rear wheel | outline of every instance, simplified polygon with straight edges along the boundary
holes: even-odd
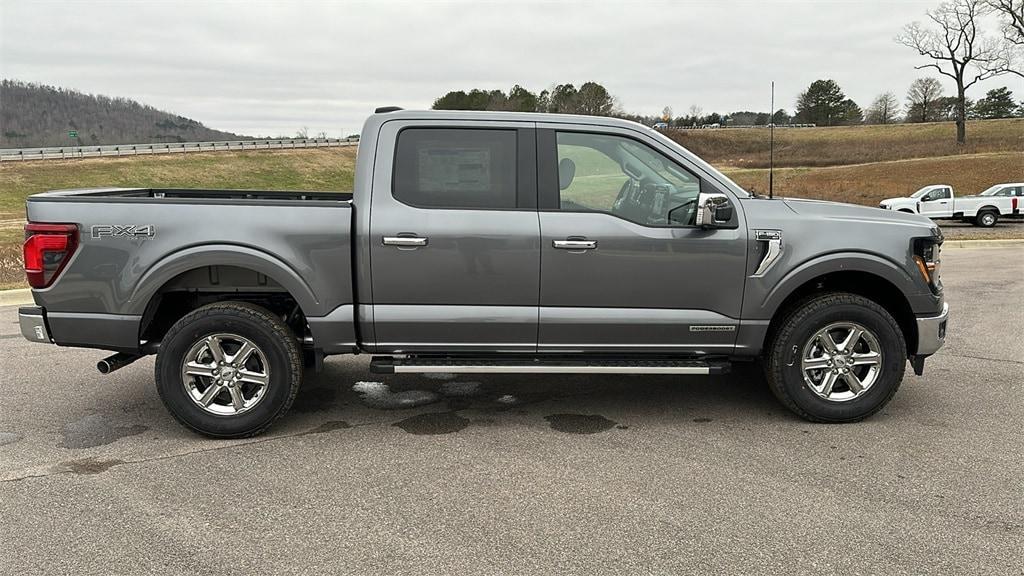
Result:
[[[295,336],[283,321],[264,308],[243,302],[223,302],[204,306],[188,314],[172,326],[161,342],[156,364],[156,382],[159,395],[172,415],[188,428],[205,435],[223,438],[247,437],[261,433],[289,409],[300,386],[302,377],[302,353]]]
[[[821,422],[854,422],[870,416],[885,406],[895,394],[903,378],[906,359],[906,344],[898,324],[886,310],[871,300],[850,293],[829,293],[806,300],[792,309],[779,326],[768,350],[765,365],[769,386],[778,399],[788,408],[805,419]]]
[[[994,227],[998,221],[998,213],[992,210],[987,210],[978,214],[975,219],[975,225],[982,227]]]

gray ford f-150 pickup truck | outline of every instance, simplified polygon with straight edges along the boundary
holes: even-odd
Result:
[[[857,421],[878,411],[894,396],[909,361],[917,373],[944,341],[947,315],[939,273],[940,230],[924,217],[846,204],[753,196],[667,137],[647,127],[619,119],[544,114],[379,110],[366,121],[360,140],[353,193],[145,189],[96,189],[47,192],[28,198],[25,263],[36,306],[20,309],[21,330],[29,340],[117,352],[98,365],[104,373],[155,352],[157,390],[171,413],[187,427],[210,436],[233,437],[258,434],[289,409],[306,368],[318,368],[325,355],[371,353],[375,372],[446,372],[720,374],[737,361],[762,359],[769,386],[783,404],[806,419],[829,422]]]

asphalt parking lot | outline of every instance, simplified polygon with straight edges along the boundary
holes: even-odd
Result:
[[[20,339],[15,308],[0,308],[0,574],[187,574],[322,573],[345,574],[682,574],[687,573],[1024,574],[1024,305],[1023,247],[945,250],[942,271],[953,316],[946,348],[929,360],[924,378],[910,375],[889,407],[868,421],[851,425],[813,425],[793,417],[776,403],[752,366],[712,379],[669,377],[459,377],[456,384],[416,376],[384,378],[367,373],[367,358],[331,358],[324,373],[308,378],[292,412],[266,435],[247,441],[211,441],[186,432],[164,410],[153,387],[151,358],[104,377],[93,368],[103,352],[39,346]],[[392,389],[437,392],[440,401],[406,410],[367,407],[352,387],[358,381],[381,381]]]

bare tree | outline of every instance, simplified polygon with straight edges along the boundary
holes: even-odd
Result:
[[[885,92],[876,97],[866,111],[865,118],[865,122],[869,124],[891,124],[898,121],[898,115],[899,103],[897,97],[891,92]]]
[[[1001,19],[1004,40],[1006,44],[1005,48],[1008,54],[1009,63],[1008,72],[1024,77],[1024,0],[985,0],[986,5]]]
[[[1017,46],[1024,46],[1024,0],[985,0],[986,5],[998,15],[1003,21],[1003,32],[1005,40]]]
[[[917,22],[906,25],[902,34],[896,37],[896,41],[915,50],[921,55],[931,59],[931,63],[915,67],[916,69],[935,68],[939,73],[954,79],[957,89],[956,131],[958,144],[964,144],[966,139],[966,90],[978,82],[1009,71],[1006,50],[998,44],[987,39],[977,28],[977,21],[990,8],[981,0],[951,0],[926,13],[936,27],[926,28]]]
[[[664,122],[670,123],[673,118],[673,109],[669,106],[664,106],[661,117]]]
[[[308,137],[308,127],[304,126],[296,132],[296,139],[307,139]]]
[[[915,79],[908,90],[906,111],[907,115],[907,121],[920,122],[934,121],[938,115],[934,111],[937,101],[942,97],[943,89],[941,83],[935,78],[926,77]]]

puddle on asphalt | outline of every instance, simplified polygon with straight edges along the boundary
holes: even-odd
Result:
[[[6,432],[0,432],[0,446],[1,446],[13,443],[21,439],[21,437],[19,434]]]
[[[116,459],[103,460],[92,458],[68,461],[61,464],[71,473],[78,475],[89,475],[98,474],[106,471],[112,467],[126,463],[122,460]]]
[[[379,409],[408,409],[441,401],[441,395],[436,392],[424,390],[411,390],[392,392],[389,386],[380,382],[373,382],[359,381],[351,388],[359,394],[362,402],[369,407]]]
[[[592,434],[602,432],[615,427],[617,423],[599,415],[567,414],[554,414],[545,417],[552,429],[562,432],[576,434]]]
[[[481,382],[471,381],[469,382],[446,382],[440,386],[440,392],[447,397],[471,397],[481,395]]]
[[[342,429],[348,429],[352,427],[347,421],[328,421],[302,434],[305,435],[327,433]]]
[[[454,433],[466,428],[471,421],[453,412],[441,412],[439,413],[429,413],[416,415],[393,424],[393,426],[398,427],[409,433],[417,435],[436,435]]]
[[[115,426],[102,415],[92,414],[65,426],[62,443],[57,446],[62,448],[77,449],[87,448],[109,444],[114,442],[121,438],[140,434],[148,430],[148,426],[141,425],[121,426]]]

